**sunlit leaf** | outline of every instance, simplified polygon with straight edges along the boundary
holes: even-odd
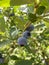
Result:
[[[25,22],[23,18],[19,16],[16,16],[15,20],[14,20],[16,23],[17,28],[21,29],[22,31],[24,28],[24,26]]]
[[[48,20],[44,21],[44,22],[47,28],[48,27],[49,29],[49,22],[46,21]]]
[[[10,0],[1,0],[0,3],[0,7],[9,7],[10,5]]]

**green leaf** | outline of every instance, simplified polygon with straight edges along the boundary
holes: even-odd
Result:
[[[48,34],[49,34],[49,28],[43,33]]]
[[[10,0],[1,0],[0,3],[0,7],[9,7],[10,5]]]
[[[34,4],[28,4],[28,9],[27,13],[32,13],[34,10]]]
[[[36,14],[28,13],[28,18],[32,23],[36,21],[37,21],[37,17]]]
[[[49,29],[49,22],[46,21],[48,20],[44,21],[44,22],[47,28],[48,27]]]
[[[41,5],[46,7],[49,8],[49,0],[42,0]]]
[[[10,30],[10,35],[12,39],[15,39],[18,33],[18,31],[16,27],[12,27]]]
[[[0,47],[4,47],[2,46],[7,45],[11,43],[11,40],[2,40],[4,41],[0,41]]]
[[[39,6],[36,11],[37,14],[40,15],[45,11],[45,6]]]
[[[7,65],[15,65],[15,61],[13,60],[9,60],[9,61]]]
[[[33,2],[33,0],[10,0],[10,5],[13,6],[18,5],[29,4]]]
[[[49,58],[49,45],[46,49],[46,53],[48,56]]]
[[[17,56],[13,55],[12,55],[9,57],[13,60],[17,60],[18,59]]]
[[[20,16],[16,16],[15,20],[14,20],[16,24],[17,28],[21,29],[22,31],[24,29],[24,25],[25,23],[24,18],[23,20]]]
[[[34,1],[32,0],[0,0],[0,6],[2,7],[6,7],[19,5],[28,4],[30,4]]]
[[[48,24],[49,22],[49,18],[44,18],[43,20],[47,22]]]
[[[1,32],[5,32],[5,22],[3,17],[1,17],[0,20],[0,32],[3,31]]]
[[[16,62],[16,65],[32,65],[33,60],[20,60]]]

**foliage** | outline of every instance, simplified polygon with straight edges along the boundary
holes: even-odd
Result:
[[[21,0],[22,2],[14,0],[0,0],[0,52],[1,52],[3,59],[4,57],[4,62],[2,63],[0,63],[0,65],[49,65],[49,0],[40,0],[42,1],[38,0],[30,0],[26,1],[28,0],[22,0],[24,1]],[[18,44],[18,39],[22,37],[24,36],[27,37],[26,36],[30,38],[27,38],[27,44],[22,46]],[[29,30],[30,36],[26,35],[29,34],[24,31],[28,30],[27,31]],[[33,27],[29,27],[32,25],[33,25]],[[25,40],[26,43],[26,38]],[[24,43],[24,40],[23,41]]]

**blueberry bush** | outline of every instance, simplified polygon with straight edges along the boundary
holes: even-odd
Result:
[[[49,0],[0,0],[0,65],[49,65]]]

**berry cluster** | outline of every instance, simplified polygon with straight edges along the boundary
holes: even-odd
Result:
[[[18,38],[18,44],[21,46],[23,46],[27,44],[27,40],[31,35],[30,31],[31,32],[33,29],[34,31],[34,26],[31,24],[30,26],[26,28],[22,35],[22,37]]]

